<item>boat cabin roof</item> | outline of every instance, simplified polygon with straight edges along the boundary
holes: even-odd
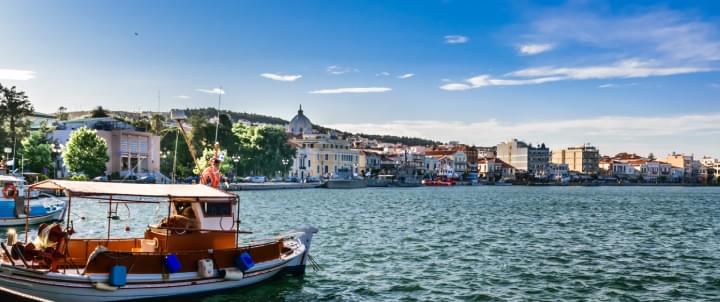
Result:
[[[197,202],[226,202],[236,200],[237,196],[205,185],[199,184],[192,185],[188,184],[145,184],[80,181],[57,180],[50,179],[29,186],[31,190],[65,190],[70,196],[112,196],[157,197],[166,198],[170,201]]]

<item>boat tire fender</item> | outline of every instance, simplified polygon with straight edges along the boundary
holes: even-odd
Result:
[[[4,199],[5,198],[12,198],[16,197],[18,193],[17,190],[16,186],[12,183],[8,183],[10,182],[4,184],[2,191]]]

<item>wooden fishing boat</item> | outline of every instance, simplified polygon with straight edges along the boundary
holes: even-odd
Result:
[[[57,180],[49,180],[32,185],[30,189],[63,190],[68,198],[68,211],[71,211],[73,197],[91,198],[108,205],[108,232],[106,238],[81,239],[71,237],[74,232],[69,213],[66,224],[40,225],[36,240],[28,241],[29,229],[25,228],[25,242],[16,242],[15,236],[9,236],[7,242],[2,242],[2,258],[0,262],[0,287],[11,293],[56,301],[121,301],[162,298],[238,288],[258,283],[275,276],[288,273],[303,274],[307,263],[313,261],[309,254],[311,240],[317,229],[310,227],[302,228],[268,240],[246,244],[240,244],[239,235],[247,232],[240,230],[239,200],[238,196],[204,185],[167,185],[81,182]],[[114,203],[167,203],[167,216],[158,223],[149,225],[141,238],[112,238],[110,226]]]

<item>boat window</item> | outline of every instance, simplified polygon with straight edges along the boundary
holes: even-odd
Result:
[[[232,207],[231,203],[227,202],[214,202],[210,203],[202,203],[203,212],[205,217],[232,216]]]

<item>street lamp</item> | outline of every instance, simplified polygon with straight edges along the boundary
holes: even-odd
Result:
[[[288,166],[289,160],[287,159],[282,159],[282,164],[284,165],[285,169],[284,168],[282,175],[284,179],[284,175],[286,171],[287,172],[288,168],[287,170],[287,164]]]
[[[241,157],[238,155],[232,155],[231,158],[234,164],[236,170],[235,177],[236,179],[239,173],[239,162]]]
[[[52,145],[52,151],[55,155],[55,178],[62,178],[62,173],[60,161],[61,161],[61,155],[64,149],[64,148],[63,144],[57,143],[56,143]]]
[[[8,147],[5,147],[4,149],[4,153],[6,154],[5,158],[6,162],[6,166],[7,166],[7,162],[10,157],[10,153],[12,152],[12,148]],[[14,162],[13,165],[14,167]]]

